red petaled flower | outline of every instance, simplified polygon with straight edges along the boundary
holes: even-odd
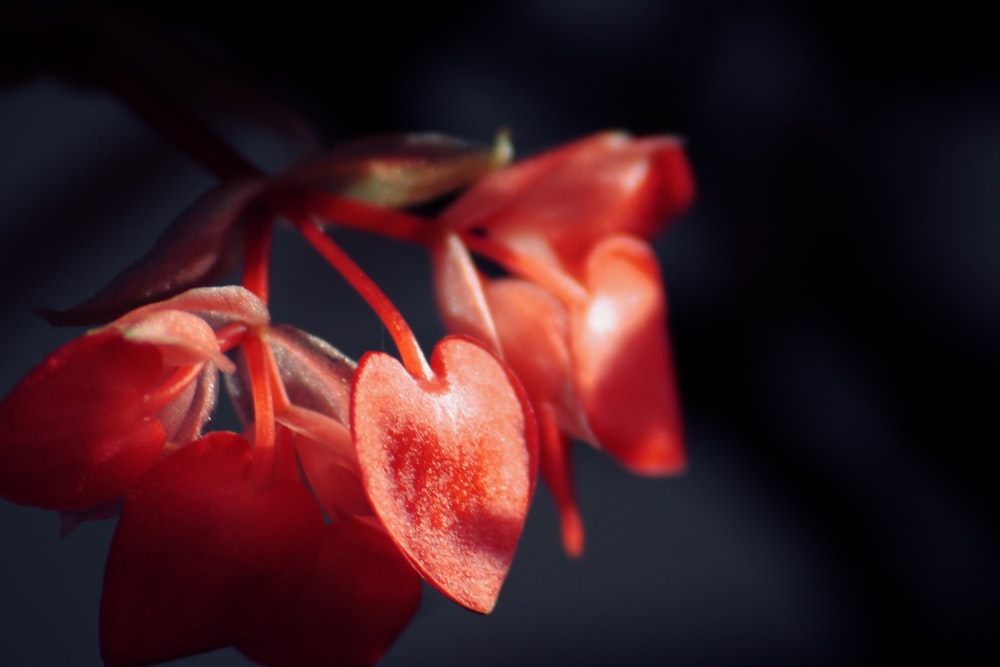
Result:
[[[692,195],[691,176],[679,142],[671,138],[635,139],[606,132],[502,170],[511,152],[503,136],[492,149],[433,135],[393,136],[357,142],[267,179],[238,158],[206,149],[213,165],[238,165],[176,221],[149,252],[92,299],[63,311],[43,311],[52,323],[108,323],[54,351],[0,402],[0,498],[62,512],[66,526],[121,512],[107,561],[101,608],[101,652],[108,667],[146,665],[231,646],[259,663],[276,667],[374,664],[417,612],[424,580],[453,601],[481,614],[492,610],[512,564],[540,469],[559,504],[565,549],[576,556],[583,549],[583,531],[571,480],[570,439],[586,440],[641,475],[675,472],[683,466],[680,419],[665,323],[666,307],[658,266],[646,239],[687,205]],[[272,324],[268,310],[270,244],[276,222],[287,221],[356,289],[382,320],[400,353],[367,352],[357,365],[323,340],[290,326]],[[446,325],[457,334],[438,341],[428,361],[399,311],[323,229],[334,223],[423,244],[432,254],[436,291]],[[217,403],[220,375],[243,423],[243,432],[204,432]],[[422,219],[399,210],[472,184],[437,220]],[[241,286],[206,287],[243,257]],[[501,265],[510,275],[487,279],[474,264],[473,253]]]

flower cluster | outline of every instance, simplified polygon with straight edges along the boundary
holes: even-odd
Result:
[[[570,441],[586,440],[638,474],[676,473],[684,462],[661,279],[647,239],[689,204],[694,189],[682,145],[669,136],[636,140],[622,133],[603,133],[508,167],[509,144],[481,147],[431,134],[360,140],[270,178],[248,169],[234,174],[184,212],[149,252],[96,296],[65,311],[42,311],[52,323],[98,326],[41,361],[0,403],[0,498],[61,512],[66,528],[88,519],[120,515],[107,562],[101,606],[101,651],[108,667],[153,664],[230,645],[263,665],[373,664],[407,625],[420,603],[423,581],[472,611],[491,611],[511,564],[540,472],[560,508],[564,546],[572,556],[583,550],[583,528],[572,485]],[[268,308],[271,236],[277,223],[288,222],[357,289],[384,322],[400,353],[368,352],[356,363],[313,334],[271,320]],[[422,244],[434,262],[434,287],[449,336],[437,343],[428,362],[400,313],[325,231],[335,224]],[[243,432],[206,431],[220,393],[227,392],[243,422]],[[405,209],[447,195],[455,199],[435,218],[418,217]],[[240,285],[212,286],[242,258]]]

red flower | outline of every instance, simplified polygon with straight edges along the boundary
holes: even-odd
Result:
[[[634,472],[656,475],[677,472],[684,462],[679,409],[665,324],[666,306],[654,251],[637,235],[649,235],[689,203],[693,190],[690,172],[678,141],[669,137],[633,140],[620,133],[603,133],[482,178],[442,215],[449,229],[435,246],[435,285],[445,320],[451,330],[483,339],[507,361],[524,384],[541,423],[542,471],[561,508],[565,548],[574,555],[582,551],[582,527],[573,497],[567,437],[579,438],[600,447]],[[466,248],[491,258],[515,276],[488,280],[477,271]]]
[[[389,647],[414,614],[421,596],[421,578],[461,605],[484,614],[493,608],[514,557],[540,467],[560,506],[566,549],[581,552],[584,535],[571,484],[569,437],[587,440],[643,475],[673,472],[683,465],[679,415],[665,326],[665,302],[656,260],[644,237],[653,233],[691,198],[690,172],[677,140],[604,133],[480,179],[436,222],[345,198],[344,193],[389,207],[419,203],[470,182],[507,161],[510,149],[503,137],[491,150],[437,136],[396,137],[360,142],[270,180],[257,173],[235,176],[199,199],[144,256],[91,300],[46,317],[57,323],[114,321],[60,348],[31,372],[0,404],[0,498],[62,511],[71,521],[122,511],[108,557],[101,608],[101,652],[109,667],[144,665],[229,646],[268,666],[371,665]],[[369,351],[357,365],[326,342],[289,326],[272,326],[267,309],[270,245],[276,220],[287,219],[376,310],[401,356]],[[449,328],[466,335],[445,337],[427,361],[408,324],[380,290],[322,229],[332,221],[427,244],[434,255],[436,288]],[[246,430],[202,434],[216,404],[220,371]],[[242,252],[242,287],[196,288],[231,268]],[[501,264],[512,276],[488,280],[479,274],[469,250]]]
[[[233,364],[222,354],[218,335],[235,336],[244,329],[267,322],[266,310],[254,296],[240,288],[196,289],[169,300],[144,307],[63,346],[32,370],[0,404],[0,423],[4,426],[0,445],[0,496],[13,502],[58,510],[83,510],[118,499],[137,483],[170,447],[179,446],[198,437],[215,404],[217,369],[230,370]]]

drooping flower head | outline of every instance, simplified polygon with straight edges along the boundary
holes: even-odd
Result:
[[[55,350],[0,402],[0,498],[61,511],[68,524],[121,511],[108,559],[101,605],[101,652],[108,667],[153,664],[231,645],[263,665],[374,664],[408,623],[420,602],[422,580],[468,610],[491,612],[511,566],[540,470],[559,503],[567,552],[580,554],[584,534],[571,483],[570,438],[591,442],[637,473],[664,474],[683,466],[679,411],[665,326],[666,306],[657,263],[646,239],[689,202],[692,192],[690,173],[678,140],[662,137],[634,140],[621,133],[604,133],[507,168],[511,150],[504,136],[490,149],[430,134],[361,140],[267,179],[235,155],[212,161],[237,170],[180,216],[149,252],[93,298],[63,311],[42,311],[53,324],[106,324]],[[400,353],[368,352],[356,364],[327,342],[292,326],[272,324],[268,310],[271,237],[278,221],[289,222],[375,310]],[[401,313],[326,232],[338,223],[427,246],[434,262],[436,293],[451,335],[436,343],[428,361]],[[222,385],[242,421],[242,432],[206,431]],[[423,219],[400,210],[472,184],[437,219]],[[241,286],[208,287],[243,258]],[[509,275],[488,279],[472,256],[493,260]]]

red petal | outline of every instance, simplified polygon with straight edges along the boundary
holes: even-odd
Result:
[[[555,409],[560,429],[575,437],[592,441],[593,437],[577,401],[571,370],[571,357],[569,347],[569,315],[564,305],[547,291],[532,283],[517,279],[499,279],[490,282],[486,288],[486,299],[495,320],[505,359],[523,386],[534,405],[548,404]]]
[[[312,573],[319,553],[323,526],[321,511],[305,488],[294,482],[280,482],[266,489],[254,489],[246,482],[253,461],[249,442],[233,433],[214,433],[165,457],[128,496],[109,553],[101,605],[101,651],[108,667],[150,664],[232,645],[252,637],[275,608],[287,603]]]
[[[161,354],[154,346],[129,343],[114,330],[106,330],[76,339],[60,348],[30,372],[0,405],[0,496],[16,503],[61,510],[82,510],[122,497],[160,458],[165,440],[164,429],[143,398],[159,385],[163,368]]]
[[[588,258],[586,280],[593,297],[585,310],[574,313],[571,336],[577,391],[591,428],[601,446],[628,468],[641,474],[662,474],[675,472],[683,466],[684,459],[679,407],[666,328],[665,300],[656,258],[648,244],[634,237],[617,236],[608,238],[596,247]]]
[[[353,441],[349,429],[341,423],[318,413],[294,407],[278,415],[279,422],[289,429],[295,431],[295,447],[304,473],[320,504],[330,517],[337,518],[360,515],[371,515],[372,511],[360,479],[360,473]]]
[[[238,644],[237,648],[254,660],[270,667],[312,667],[324,665],[343,667],[372,665],[379,659],[409,622],[418,608],[422,590],[421,579],[385,533],[361,522],[346,520],[326,527],[317,566],[311,577],[287,605],[274,610],[274,614],[254,637]]]
[[[623,133],[605,132],[541,155],[486,177],[471,189],[444,214],[444,219],[457,230],[483,228],[494,239],[523,253],[538,254],[538,250],[526,247],[525,237],[542,237],[573,274],[593,244],[609,234],[651,235],[661,229],[668,219],[683,210],[693,198],[693,178],[680,140],[667,136],[635,140]]]
[[[458,235],[449,233],[442,236],[432,247],[432,259],[434,270],[434,285],[440,314],[448,331],[476,338],[498,353],[501,348],[491,313],[485,297],[482,281],[467,248]]]
[[[484,614],[492,609],[513,557],[529,505],[537,464],[537,438],[529,407],[503,365],[484,348],[469,339],[445,338],[435,349],[430,365],[437,375],[431,382],[414,379],[395,358],[382,353],[368,353],[362,359],[356,372],[352,406],[352,427],[365,486],[373,505],[394,540],[429,582],[458,603]]]

